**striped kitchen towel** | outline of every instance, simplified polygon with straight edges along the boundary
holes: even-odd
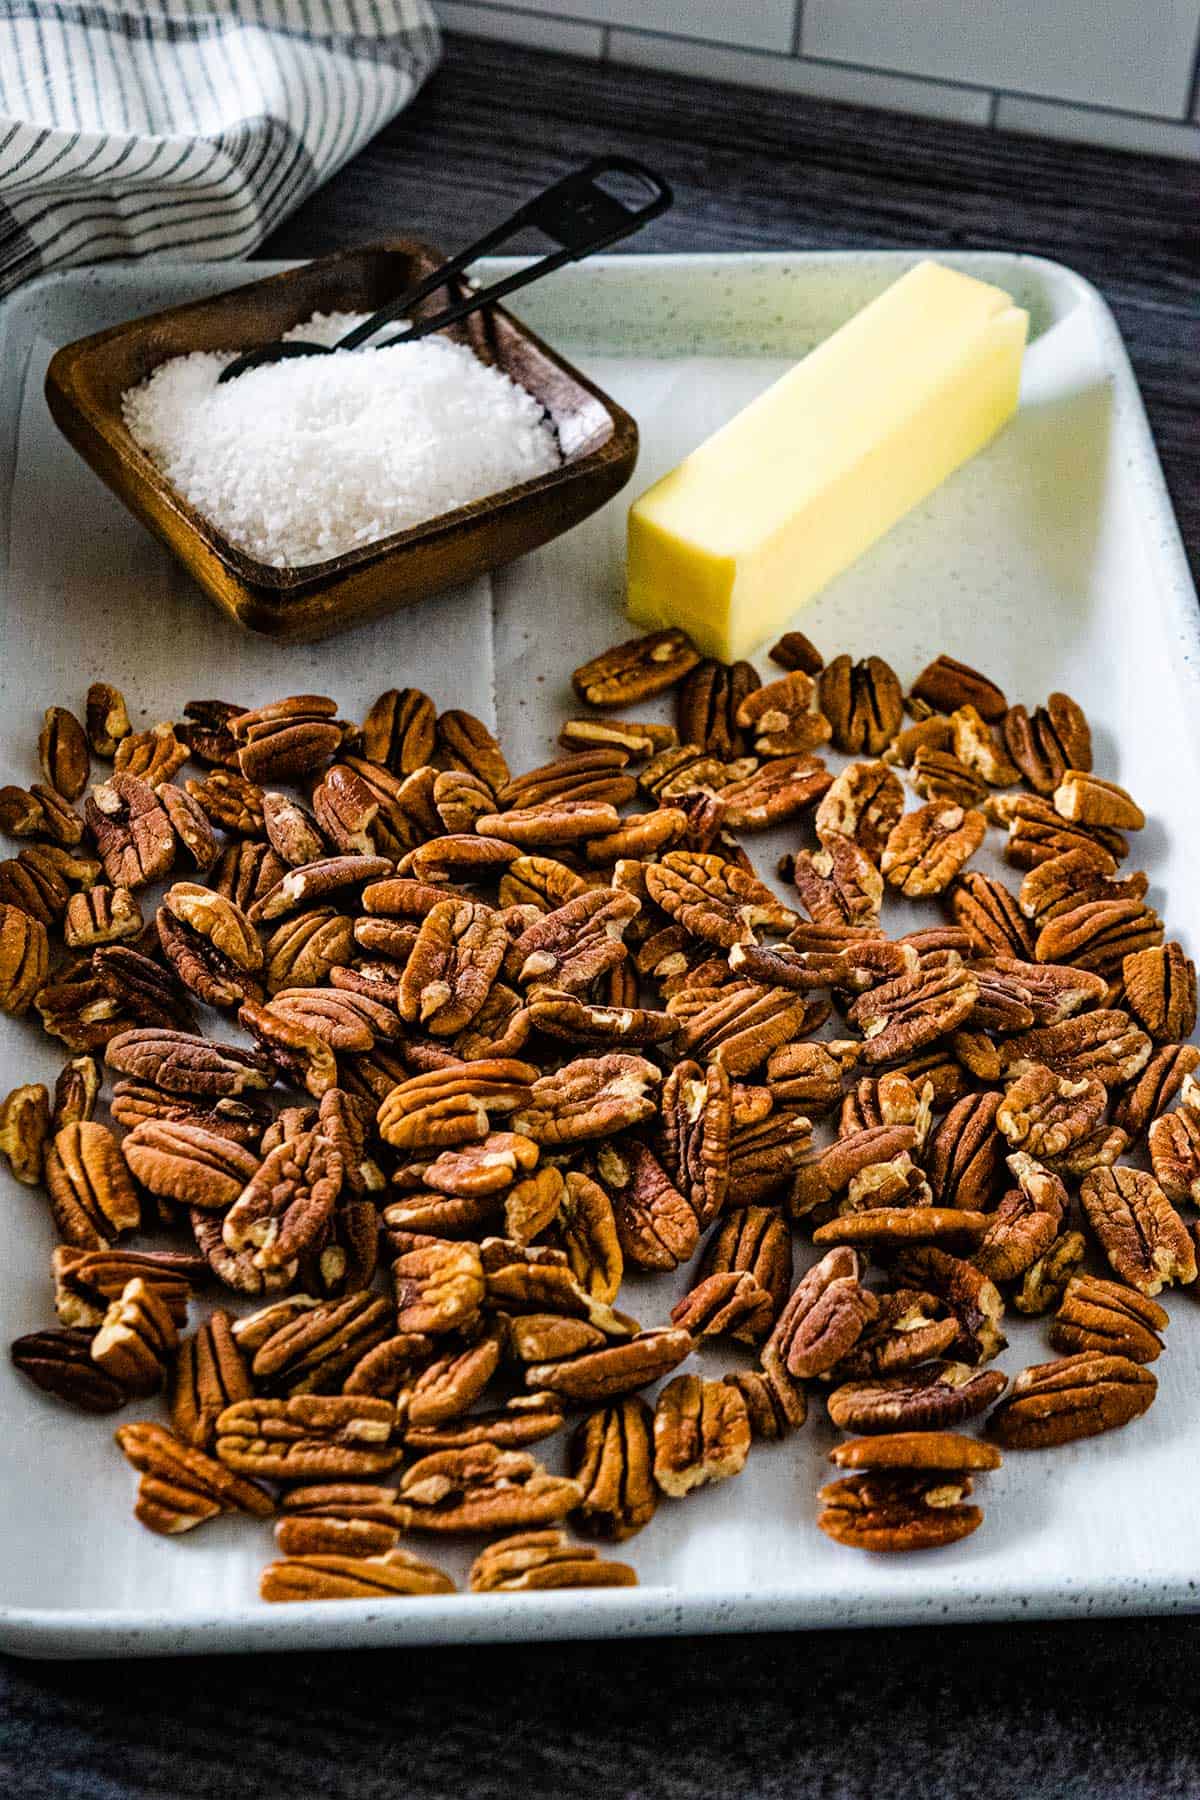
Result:
[[[438,31],[427,0],[0,0],[0,294],[52,266],[148,255],[193,259],[232,258],[248,252],[412,98],[439,57]]]

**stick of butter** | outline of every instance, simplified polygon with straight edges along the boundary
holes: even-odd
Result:
[[[706,654],[730,661],[748,654],[994,435],[1016,409],[1028,317],[1003,290],[927,260],[914,267],[641,496],[629,510],[628,613],[643,627],[680,626]]]

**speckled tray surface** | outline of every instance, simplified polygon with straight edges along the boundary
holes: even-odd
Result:
[[[629,498],[916,260],[883,253],[610,258],[565,272],[520,299],[522,316],[631,410],[642,428],[642,462],[627,493],[553,546],[485,582],[321,645],[285,648],[234,634],[57,435],[41,397],[42,373],[55,346],[131,315],[235,284],[266,265],[77,271],[36,282],[0,309],[0,765],[5,780],[29,780],[40,709],[53,700],[78,707],[90,680],[116,679],[143,721],[176,715],[184,699],[217,693],[256,703],[289,691],[329,692],[355,717],[385,685],[412,683],[496,722],[514,768],[544,760],[569,701],[569,669],[619,636],[625,508]],[[642,1579],[638,1590],[270,1608],[256,1601],[257,1573],[272,1551],[266,1528],[221,1520],[178,1542],[153,1538],[132,1520],[133,1475],[110,1442],[111,1421],[72,1417],[0,1367],[0,1646],[31,1655],[70,1656],[609,1635],[1196,1608],[1194,1469],[1200,1445],[1200,1321],[1192,1294],[1167,1296],[1173,1317],[1157,1405],[1128,1431],[1048,1455],[1009,1455],[1002,1471],[980,1482],[986,1519],[978,1534],[946,1552],[886,1559],[841,1550],[816,1531],[814,1498],[833,1436],[817,1403],[803,1434],[755,1453],[740,1479],[662,1507],[653,1525],[623,1549]],[[1200,949],[1200,844],[1195,833],[1200,617],[1133,377],[1108,311],[1088,284],[1050,263],[996,254],[949,259],[1011,291],[1034,318],[1020,414],[998,439],[807,608],[800,622],[822,647],[889,656],[905,681],[940,650],[988,669],[1012,697],[1036,704],[1056,685],[1076,695],[1093,718],[1099,770],[1128,784],[1151,816],[1136,851],[1175,935]],[[47,1266],[52,1236],[42,1197],[4,1178],[0,1311],[6,1338],[52,1322]],[[33,1026],[0,1022],[0,1092],[22,1079],[52,1080],[61,1059]],[[648,1323],[663,1319],[684,1282],[627,1281],[621,1301]],[[1043,1330],[1019,1321],[1001,1365],[1010,1372],[1047,1354]],[[764,870],[781,844],[759,839],[753,849]],[[431,1552],[460,1574],[469,1557]],[[708,1373],[731,1364],[707,1349]]]

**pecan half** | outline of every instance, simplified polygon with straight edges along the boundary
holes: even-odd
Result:
[[[176,839],[171,823],[152,787],[135,776],[116,774],[107,782],[92,789],[84,804],[84,817],[98,847],[107,878],[112,886],[138,889],[166,876],[173,865]]]
[[[767,1078],[772,1093],[781,1103],[797,1105],[812,1117],[818,1117],[832,1110],[839,1102],[845,1065],[828,1045],[815,1043],[783,1045],[772,1052],[767,1062]]]
[[[143,917],[137,901],[129,889],[97,885],[72,895],[67,904],[64,925],[64,939],[69,948],[90,949],[100,945],[136,939],[143,930]]]
[[[1003,718],[1004,737],[1009,754],[1030,786],[1040,795],[1051,795],[1067,769],[1090,770],[1092,757],[1090,728],[1082,709],[1066,694],[1057,692],[1050,695],[1045,707],[1038,707],[1031,718],[1024,706],[1010,707]]]
[[[895,1267],[900,1278],[940,1300],[955,1319],[959,1333],[946,1352],[950,1357],[977,1365],[996,1357],[1008,1344],[1002,1329],[1004,1303],[994,1283],[980,1268],[934,1246],[925,1246],[903,1252]]]
[[[10,1345],[10,1356],[15,1368],[38,1387],[55,1398],[89,1413],[102,1414],[118,1410],[131,1397],[120,1381],[96,1364],[90,1353],[94,1332],[84,1329],[52,1329],[36,1331],[18,1338]]]
[[[741,1395],[746,1405],[752,1440],[779,1441],[804,1424],[807,1414],[807,1397],[803,1384],[793,1381],[784,1371],[763,1369],[738,1371],[723,1377],[725,1384],[736,1389]]]
[[[842,1430],[868,1434],[948,1428],[985,1411],[1007,1389],[1007,1376],[996,1370],[978,1371],[961,1362],[935,1361],[902,1376],[846,1382],[828,1396],[829,1417]]]
[[[942,966],[923,965],[916,972],[883,983],[857,999],[847,1015],[864,1033],[863,1058],[873,1066],[906,1057],[959,1027],[971,1016],[980,995],[977,978],[953,951]]]
[[[934,801],[904,816],[890,832],[880,864],[886,880],[911,899],[943,892],[985,840],[986,820],[981,813]]]
[[[425,1456],[406,1470],[400,1481],[397,1499],[407,1529],[444,1534],[458,1534],[517,1529],[558,1523],[579,1504],[583,1492],[576,1481],[550,1474],[528,1452],[504,1450],[488,1442],[463,1449],[444,1451]]]
[[[227,727],[238,749],[238,765],[243,777],[249,782],[296,780],[323,767],[340,746],[344,728],[336,722],[336,702],[320,695],[297,695],[230,717]]]
[[[798,631],[790,631],[785,633],[769,652],[770,659],[785,670],[800,669],[811,676],[818,675],[824,664],[824,658],[806,635]]]
[[[803,851],[780,862],[780,874],[794,883],[809,917],[820,926],[877,926],[883,894],[883,878],[876,864],[854,838],[838,833],[828,833],[822,847],[815,852]]]
[[[1197,1015],[1197,986],[1195,965],[1175,940],[1161,946],[1148,948],[1127,956],[1122,965],[1126,1004],[1133,1015],[1156,1042],[1176,1042],[1190,1038],[1195,1030]]]
[[[1049,1332],[1052,1347],[1066,1355],[1092,1350],[1123,1356],[1140,1365],[1156,1360],[1164,1347],[1161,1335],[1169,1322],[1167,1313],[1152,1300],[1120,1284],[1083,1274],[1070,1277]]]
[[[189,747],[177,738],[173,725],[168,721],[161,721],[149,729],[125,736],[118,745],[114,754],[114,768],[117,773],[136,777],[155,789],[172,778],[189,758]]]
[[[699,1487],[739,1475],[747,1459],[752,1439],[746,1403],[738,1390],[722,1382],[706,1381],[695,1375],[675,1376],[660,1392],[655,1406],[653,1426],[654,1450],[653,1474],[658,1487],[672,1498],[682,1498]]]
[[[591,1412],[576,1429],[571,1441],[569,1456],[571,1475],[581,1488],[581,1500],[571,1519],[582,1534],[611,1542],[624,1542],[650,1523],[657,1509],[658,1498],[652,1472],[653,1458],[652,1415],[644,1400],[631,1395]]]
[[[1129,853],[1128,840],[1115,829],[1064,820],[1047,799],[1035,796],[993,796],[988,805],[989,816],[996,822],[1007,826],[1010,835],[1003,855],[1012,866],[1026,870],[1074,851],[1101,851],[1110,859],[1123,860]]]
[[[532,1084],[529,1104],[514,1116],[514,1128],[543,1146],[569,1144],[620,1133],[649,1119],[656,1111],[654,1092],[661,1079],[660,1071],[644,1058],[614,1052],[594,1058],[575,1059],[555,1072],[538,1077]]]
[[[731,1096],[728,1072],[720,1062],[710,1062],[704,1070],[696,1062],[684,1061],[677,1064],[663,1085],[661,1105],[663,1128],[664,1165],[678,1190],[685,1196],[702,1230],[718,1216],[728,1190],[731,1123]]]
[[[82,725],[70,711],[62,707],[52,706],[46,710],[38,741],[38,757],[45,782],[67,801],[72,802],[79,798],[87,785],[90,767],[88,741]]]
[[[1001,1456],[994,1446],[961,1434],[945,1431],[915,1431],[859,1438],[836,1445],[828,1452],[828,1460],[840,1468],[855,1470],[966,1473],[991,1471],[1001,1466]]]
[[[1021,1076],[1030,1065],[1039,1063],[1072,1080],[1093,1076],[1109,1088],[1122,1086],[1141,1072],[1149,1062],[1153,1048],[1150,1038],[1121,1010],[1102,1009],[1064,1020],[1060,1023],[1020,1034],[1002,1044],[1002,1058],[1007,1076]]]
[[[300,910],[313,901],[327,899],[329,895],[347,888],[379,881],[391,872],[392,864],[386,858],[364,855],[343,855],[324,858],[288,871],[249,910],[249,917],[254,924],[269,922]]]
[[[730,832],[764,830],[795,818],[828,791],[832,777],[820,758],[804,753],[785,753],[783,740],[773,741],[774,748],[770,758],[755,771],[722,787],[720,796],[722,823]],[[769,740],[759,739],[760,746],[766,746]]]
[[[624,750],[632,761],[642,760],[662,749],[673,747],[679,740],[674,726],[657,723],[608,719],[579,718],[567,720],[561,728],[558,741],[565,749],[584,750],[594,748],[615,748]]]
[[[884,1205],[846,1213],[818,1227],[812,1241],[820,1247],[831,1244],[861,1245],[877,1251],[926,1244],[973,1249],[985,1235],[989,1218],[983,1213],[930,1205],[906,1203],[902,1205]]]
[[[329,1222],[343,1180],[344,1166],[340,1152],[321,1132],[305,1132],[273,1149],[251,1177],[225,1217],[221,1231],[226,1245],[234,1253],[250,1251],[262,1267],[285,1268],[296,1263],[300,1255],[322,1236]]]
[[[1009,787],[1020,779],[1020,771],[1004,752],[986,721],[975,706],[966,704],[954,710],[951,720],[955,756],[988,786]]]
[[[828,1007],[783,988],[763,986],[753,982],[729,982],[719,987],[691,986],[672,996],[666,1009],[676,1024],[678,1051],[685,1057],[698,1056],[720,1065],[732,1076],[744,1076],[766,1061],[773,1049],[816,1028],[828,1014]]]
[[[1168,1199],[1178,1203],[1196,1200],[1200,1192],[1200,1085],[1192,1074],[1183,1077],[1179,1106],[1173,1112],[1165,1113],[1154,1119],[1149,1130],[1149,1150],[1154,1173]]]
[[[1040,930],[1034,947],[1039,962],[1066,963],[1111,977],[1121,973],[1126,958],[1162,943],[1164,926],[1158,914],[1139,900],[1092,900],[1055,915]]]
[[[129,1281],[108,1309],[91,1344],[91,1358],[129,1394],[143,1397],[154,1393],[162,1386],[167,1364],[178,1346],[178,1332],[170,1307],[155,1286],[137,1277]]]
[[[571,676],[572,686],[580,699],[597,708],[613,708],[643,700],[666,691],[684,678],[700,662],[700,656],[682,631],[671,629],[652,633],[615,646],[577,668]]]
[[[1113,782],[1104,780],[1088,771],[1067,768],[1053,794],[1054,807],[1061,817],[1073,823],[1119,829],[1125,831],[1143,829],[1146,816],[1125,789]]]
[[[195,1333],[181,1341],[170,1375],[168,1401],[172,1428],[182,1441],[204,1451],[212,1448],[217,1420],[226,1407],[253,1396],[251,1378],[233,1335],[231,1315],[218,1309],[202,1322]]]
[[[258,1389],[274,1396],[337,1392],[372,1351],[394,1334],[394,1313],[383,1296],[361,1291],[338,1300],[321,1302],[305,1295],[277,1302],[237,1322],[233,1332],[240,1352],[249,1359],[252,1378]],[[411,1356],[429,1348],[428,1338],[409,1338],[406,1347]]]
[[[792,1252],[790,1232],[780,1214],[765,1206],[745,1206],[727,1213],[707,1243],[699,1271],[702,1278],[721,1273],[749,1273],[770,1299],[772,1320],[781,1311],[790,1291],[792,1275]]]
[[[700,1228],[696,1211],[648,1147],[636,1138],[615,1138],[596,1147],[594,1172],[612,1199],[618,1239],[625,1259],[638,1268],[671,1270],[692,1257],[698,1244]]]
[[[819,1492],[820,1510],[817,1520],[818,1527],[836,1542],[851,1548],[888,1553],[938,1548],[961,1540],[977,1529],[984,1519],[980,1507],[964,1504],[972,1489],[970,1475],[940,1472],[871,1472],[854,1475],[825,1485]]]
[[[87,692],[85,711],[86,735],[93,753],[99,757],[109,759],[113,757],[120,742],[132,730],[124,698],[120,691],[109,683],[98,681],[91,684]]]
[[[48,1093],[41,1083],[23,1085],[11,1091],[0,1105],[0,1150],[17,1180],[28,1186],[37,1186],[42,1181],[47,1143],[53,1131]],[[75,1119],[57,1118],[57,1102],[53,1130],[55,1134],[68,1123],[76,1123]]]
[[[473,1448],[486,1442],[500,1449],[520,1449],[553,1435],[563,1426],[564,1408],[554,1395],[517,1394],[500,1407],[476,1412],[435,1425],[410,1426],[405,1434],[405,1446],[420,1454],[443,1450]]]
[[[437,1336],[470,1325],[477,1316],[485,1294],[484,1273],[478,1246],[465,1242],[426,1240],[422,1245],[398,1256],[391,1266],[397,1308],[396,1319],[399,1330]]]
[[[921,745],[912,760],[912,783],[917,793],[931,803],[964,808],[980,807],[986,799],[988,791],[986,782],[953,752]]]
[[[175,1535],[193,1529],[209,1519],[225,1513],[243,1513],[258,1518],[269,1518],[275,1507],[269,1495],[254,1482],[245,1480],[197,1447],[187,1444],[162,1426],[146,1421],[120,1426],[115,1435],[118,1446],[132,1466],[142,1474],[134,1516],[149,1529],[164,1535]]]
[[[772,1328],[775,1310],[771,1296],[750,1272],[722,1271],[702,1278],[671,1309],[670,1322],[685,1329],[696,1339],[724,1337],[751,1345],[760,1344]]]
[[[1008,957],[1032,962],[1034,958],[1034,939],[1017,898],[1000,882],[976,870],[965,869],[956,877],[947,894],[951,915],[959,926],[968,932],[976,952],[985,956]]]
[[[728,950],[736,943],[752,942],[754,932],[759,926],[786,932],[796,921],[794,913],[782,906],[764,884],[721,856],[683,851],[669,851],[658,864],[648,865],[645,872],[647,891],[658,906],[695,936]]]
[[[1107,1090],[1095,1078],[1068,1079],[1043,1066],[1035,1066],[1010,1085],[996,1114],[996,1125],[1014,1149],[1021,1148],[1034,1157],[1060,1157],[1090,1134],[1102,1120],[1107,1106]]]
[[[878,1300],[862,1285],[863,1261],[854,1249],[838,1248],[827,1253],[800,1281],[781,1313],[762,1356],[766,1371],[778,1370],[796,1379],[806,1379],[828,1372],[852,1349],[878,1314]]]
[[[325,1396],[305,1393],[284,1399],[253,1399],[236,1402],[219,1416],[216,1428],[216,1454],[221,1464],[237,1473],[279,1480],[344,1480],[377,1475],[395,1467],[402,1458],[402,1447],[392,1441],[396,1418],[395,1408],[389,1400],[355,1396]]]
[[[108,1043],[105,1054],[106,1064],[121,1073],[149,1083],[167,1093],[216,1100],[271,1086],[276,1074],[274,1063],[258,1052],[220,1043],[180,1031],[141,1028],[121,1032]]]
[[[897,776],[883,762],[857,762],[851,764],[838,775],[822,799],[815,818],[816,834],[824,845],[832,835],[851,836],[873,862],[878,862],[889,835],[904,811],[903,788]]]
[[[57,1133],[46,1151],[45,1178],[53,1218],[63,1240],[84,1249],[104,1249],[121,1232],[135,1229],[140,1221],[140,1204],[114,1136],[104,1125],[93,1121],[69,1124]]]
[[[988,1431],[1006,1449],[1038,1449],[1056,1446],[1122,1427],[1144,1413],[1154,1400],[1158,1385],[1153,1373],[1123,1356],[1090,1351],[1024,1369],[1014,1380],[1012,1392],[988,1419]]]
[[[531,1065],[511,1059],[482,1059],[475,1062],[434,1069],[391,1086],[378,1110],[377,1127],[384,1142],[400,1150],[436,1149],[483,1140],[488,1135],[490,1115],[516,1112],[529,1104],[537,1071]]]
[[[521,984],[547,984],[570,993],[584,993],[604,974],[622,962],[626,955],[623,937],[640,910],[640,903],[633,895],[601,886],[579,894],[541,916],[517,937],[512,947],[512,961]]]
[[[136,1125],[123,1140],[122,1151],[129,1168],[143,1187],[154,1196],[205,1209],[223,1210],[230,1207],[259,1169],[259,1158],[238,1143],[197,1123],[157,1118]]]
[[[591,1405],[634,1392],[661,1378],[681,1363],[694,1347],[690,1334],[677,1327],[662,1327],[638,1333],[624,1341],[591,1350],[565,1360],[531,1364],[524,1371],[527,1387],[554,1392],[573,1404]]]
[[[1196,1280],[1197,1270],[1195,1247],[1188,1230],[1154,1177],[1135,1168],[1099,1168],[1086,1175],[1081,1187],[1081,1198],[1086,1216],[1116,1276],[1148,1298],[1177,1281],[1186,1285]]]
[[[413,688],[393,689],[380,695],[370,707],[362,727],[363,756],[368,760],[381,765],[398,775],[407,775],[431,761],[435,740],[437,715],[433,701],[423,691]]]
[[[230,1007],[261,992],[258,975],[263,963],[263,950],[245,913],[228,898],[192,883],[176,883],[166,892],[156,920],[162,948],[180,982],[204,1002],[215,1007]]]
[[[0,902],[18,907],[49,930],[62,918],[67,909],[72,896],[63,874],[39,845],[24,847],[17,857],[0,862]]]
[[[0,904],[0,1011],[13,1016],[23,1016],[45,983],[49,969],[49,946],[45,925],[12,904]]]
[[[318,907],[283,921],[269,939],[264,952],[266,992],[272,997],[291,987],[317,987],[328,980],[333,969],[348,966],[354,954],[355,945],[352,921],[329,907]]]
[[[456,1586],[449,1575],[408,1551],[395,1548],[370,1556],[332,1553],[294,1554],[266,1566],[259,1580],[259,1594],[264,1601],[277,1603],[356,1599],[373,1601],[453,1593]]]
[[[471,774],[486,784],[494,793],[498,793],[510,779],[508,766],[495,736],[482,721],[466,711],[452,709],[439,715],[437,723],[437,739],[445,759],[450,766]]]
[[[952,713],[962,706],[974,706],[984,719],[993,722],[1003,719],[1008,708],[1004,695],[996,683],[971,666],[946,655],[940,655],[922,670],[912,685],[911,695],[936,712]]]
[[[602,1560],[595,1548],[572,1545],[564,1532],[554,1529],[513,1535],[484,1549],[471,1566],[468,1584],[474,1593],[498,1592],[503,1593],[599,1587],[625,1587],[637,1585],[636,1571],[627,1564]]]
[[[1013,1304],[1019,1312],[1031,1316],[1040,1316],[1052,1310],[1059,1302],[1072,1273],[1083,1260],[1087,1250],[1087,1244],[1082,1232],[1067,1230],[1059,1233],[1045,1253],[1036,1260],[1024,1274],[1020,1285],[1013,1297]]]
[[[818,706],[831,723],[834,746],[845,753],[879,756],[898,732],[903,719],[903,697],[900,683],[890,665],[877,655],[857,662],[843,653],[824,666],[818,678]]]

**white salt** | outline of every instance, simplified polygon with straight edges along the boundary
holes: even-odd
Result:
[[[179,493],[233,544],[262,562],[282,568],[321,562],[547,472],[562,462],[553,427],[538,400],[500,371],[482,364],[464,345],[434,337],[395,347],[293,359],[251,370],[221,387],[217,378],[235,354],[200,352],[170,359],[121,399],[126,427]],[[286,335],[330,344],[359,322],[361,314],[317,314]]]

